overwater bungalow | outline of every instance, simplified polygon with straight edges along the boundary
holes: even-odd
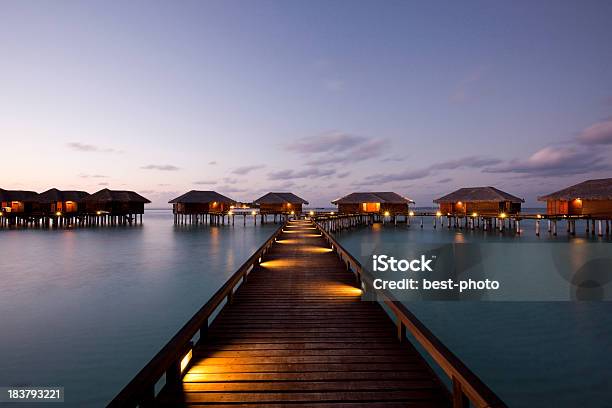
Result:
[[[389,215],[406,214],[409,212],[409,207],[414,201],[408,198],[402,196],[394,192],[355,192],[333,201],[332,204],[338,205],[338,212],[342,214],[385,214]]]
[[[302,206],[310,204],[307,201],[290,192],[270,192],[254,201],[254,204],[258,206],[260,210],[260,214],[300,214],[302,211]]]
[[[30,215],[39,211],[38,193],[32,191],[12,190],[8,190],[0,189],[0,211],[4,215]]]
[[[547,214],[551,216],[584,216],[601,219],[608,219],[612,218],[612,178],[600,179],[588,180],[547,195],[538,197],[538,201],[545,201],[547,205]]]
[[[110,190],[106,188],[85,198],[86,210],[88,214],[107,215],[111,217],[119,217],[119,224],[126,220],[131,221],[133,215],[140,215],[142,220],[142,214],[144,214],[144,205],[151,202],[148,199],[132,191]]]
[[[173,205],[173,212],[176,214],[221,214],[229,212],[232,206],[236,205],[236,201],[215,191],[202,191],[192,190],[168,202]]]
[[[462,216],[475,216],[473,215],[496,217],[502,214],[508,215],[521,213],[521,205],[525,200],[491,186],[485,187],[474,187],[462,188],[435,200],[433,202],[439,204],[439,210],[443,215]]]
[[[168,202],[173,205],[174,220],[175,224],[193,223],[197,224],[202,223],[206,219],[210,220],[211,224],[221,220],[225,223],[225,217],[237,203],[236,201],[215,191],[204,191],[192,190]]]
[[[37,195],[40,205],[40,209],[43,215],[84,215],[86,212],[86,204],[85,199],[90,196],[89,193],[82,191],[64,191],[53,188]]]

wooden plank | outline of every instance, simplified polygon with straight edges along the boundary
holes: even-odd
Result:
[[[396,326],[376,303],[361,301],[360,292],[354,286],[355,278],[334,253],[317,250],[326,244],[321,236],[312,234],[310,222],[296,222],[291,227],[292,232],[280,234],[279,240],[287,242],[273,244],[260,266],[253,269],[247,281],[234,294],[233,303],[222,310],[209,328],[206,341],[194,350],[192,365],[183,378],[183,387],[178,391],[166,390],[159,395],[159,404],[170,406],[191,406],[210,404],[217,406],[272,407],[290,406],[319,407],[383,407],[406,406],[441,407],[450,404],[448,394],[415,349],[401,344],[396,337]]]

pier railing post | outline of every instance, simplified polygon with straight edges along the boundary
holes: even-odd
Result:
[[[461,384],[454,376],[452,379],[452,390],[453,408],[469,408],[469,401],[467,397],[463,392]]]

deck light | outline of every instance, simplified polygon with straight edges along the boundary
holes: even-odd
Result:
[[[460,202],[459,200],[457,203],[458,206],[461,206],[462,204],[461,200]]]
[[[477,217],[478,216],[477,212],[473,212],[472,215],[472,217]]]
[[[506,218],[507,214],[506,216],[506,213],[502,212],[500,215],[501,218]]]
[[[293,211],[291,211],[290,214],[293,215],[296,213]]]
[[[256,215],[256,211],[252,211],[251,214],[251,215],[255,216]]]
[[[391,214],[387,211],[385,211],[384,214],[385,217],[389,216]]]
[[[330,214],[333,215],[335,214],[333,210]]]
[[[438,212],[437,210],[436,215],[438,217],[442,216],[442,214],[439,210]]]
[[[97,215],[101,215],[103,213],[101,211],[97,211],[96,213]]]
[[[184,372],[188,365],[193,355],[193,349],[189,349],[189,350],[186,354],[181,360],[180,367],[181,374]]]
[[[0,213],[0,217],[3,216],[3,212],[1,210]]]
[[[537,217],[539,219],[543,218],[542,217],[541,214],[537,214],[536,218]]]
[[[410,211],[409,214],[410,217],[414,216],[414,212],[412,211]]]
[[[230,210],[228,213],[228,215],[233,215],[233,211]]]
[[[314,211],[310,210],[312,211],[309,212],[310,216],[314,216]]]
[[[58,211],[58,212],[55,213],[56,217],[57,215],[58,217],[62,215],[62,213]]]

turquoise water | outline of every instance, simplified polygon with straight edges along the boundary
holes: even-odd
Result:
[[[174,227],[169,211],[147,211],[143,227],[85,229],[66,231],[28,230],[14,231],[0,230],[0,385],[52,385],[65,387],[66,405],[70,407],[102,406],[111,399],[275,229],[275,225],[204,227]],[[535,302],[413,302],[408,305],[430,328],[511,406],[604,407],[612,400],[611,381],[612,303]],[[425,229],[385,226],[339,233],[342,243],[357,254],[363,244],[378,240],[410,246],[414,243],[481,241],[512,244],[527,241],[547,245],[568,241],[567,236],[535,238],[529,225],[525,224],[526,233],[522,237],[466,231],[434,230],[426,224]],[[579,244],[585,237],[571,241]]]
[[[244,228],[241,221],[234,226],[174,227],[170,211],[146,211],[143,227],[60,230],[0,230],[0,385],[65,386],[65,407],[104,406],[155,354],[225,281],[270,235],[277,226],[270,224],[254,227],[251,222]]]
[[[428,327],[511,407],[612,407],[612,302],[526,302],[422,301],[405,303]],[[525,232],[522,236],[474,231],[440,229],[434,230],[427,221],[424,228],[387,225],[356,229],[336,234],[340,243],[357,257],[364,246],[376,242],[402,247],[408,250],[419,243],[486,242],[503,243],[507,258],[538,242],[543,253],[553,246],[562,243],[567,251],[582,251],[585,244],[604,245],[608,255],[612,254],[610,240],[585,236],[583,224],[576,239],[562,234],[556,238],[545,236],[535,237],[533,223],[524,223]],[[541,275],[557,273],[550,270],[539,270]]]

